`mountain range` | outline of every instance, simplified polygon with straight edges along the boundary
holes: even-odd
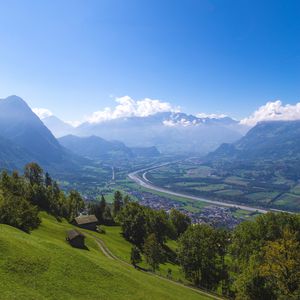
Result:
[[[120,118],[97,123],[86,122],[75,128],[74,128],[55,117],[50,117],[43,119],[44,124],[58,137],[62,137],[67,133],[82,137],[86,137],[94,135],[105,139],[114,140],[118,140],[130,147],[156,147],[161,153],[182,154],[206,154],[211,151],[216,149],[219,145],[225,142],[233,142],[239,139],[245,132],[248,128],[239,124],[239,122],[228,117],[218,118],[201,118],[183,113],[164,112],[144,117],[134,117]]]
[[[205,154],[211,149],[218,148],[206,157],[211,160],[224,159],[230,160],[234,159],[245,160],[265,159],[272,160],[290,158],[299,158],[300,148],[300,121],[271,121],[259,123],[244,136],[242,136],[244,128],[240,126],[238,122],[227,117],[219,119],[200,118],[182,113],[160,113],[146,117],[121,118],[96,124],[85,123],[75,128],[54,117],[47,118],[43,123],[32,111],[25,101],[16,96],[11,96],[5,99],[0,100],[0,168],[19,168],[29,161],[36,161],[48,168],[65,169],[78,167],[86,163],[90,160],[104,160],[108,158],[121,157],[128,159],[136,157],[153,157],[163,153],[175,153],[179,152]],[[73,130],[77,135],[72,134],[56,139],[52,133],[44,124],[56,125],[56,132]]]
[[[128,148],[124,143],[117,141],[107,141],[99,137],[94,136],[86,137],[78,137],[71,135],[64,136],[58,140],[39,118],[32,111],[25,101],[17,96],[11,96],[4,99],[0,99],[0,168],[13,169],[21,169],[28,162],[35,161],[54,174],[67,172],[72,173],[80,170],[82,166],[93,163],[90,161],[94,159],[100,160],[110,159],[115,157],[128,159],[138,157],[148,157],[157,156],[161,153],[154,147],[142,147]],[[50,117],[46,120],[53,125],[57,125],[61,131],[63,128],[66,132],[74,127],[69,126],[55,117]]]

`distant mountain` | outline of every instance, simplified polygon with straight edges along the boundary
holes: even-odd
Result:
[[[10,169],[15,168],[20,169],[27,163],[31,161],[37,162],[49,170],[63,172],[69,169],[77,168],[78,164],[82,163],[82,159],[63,147],[59,143],[50,131],[32,111],[23,99],[16,96],[12,96],[0,100],[0,156],[1,162],[0,167],[6,167]]]
[[[92,159],[110,159],[114,157],[119,159],[124,158],[128,159],[139,156],[144,157],[152,157],[160,155],[158,151],[155,147],[148,147],[132,148],[126,147],[124,143],[117,141],[108,141],[102,138],[95,136],[84,137],[80,137],[72,135],[68,135],[58,139],[61,144],[66,148],[79,155]]]
[[[24,100],[16,96],[11,96],[7,98],[0,100],[0,135],[5,138],[12,141],[15,144],[23,148],[39,161],[44,163],[57,162],[63,159],[64,152],[62,147],[48,129],[32,111]]]
[[[155,157],[160,155],[160,153],[156,147],[154,146],[150,147],[132,147],[131,150],[134,156],[141,157]]]
[[[212,160],[221,159],[234,160],[232,159],[245,160],[256,160],[261,159],[270,160],[291,159],[300,158],[300,121],[269,121],[259,123],[248,132],[243,138],[232,144],[223,144],[215,151],[209,154],[208,158]]]
[[[74,127],[73,127],[69,124],[61,120],[55,116],[50,116],[43,119],[42,120],[42,121],[45,125],[52,133],[56,138],[57,138],[70,134],[74,132]]]
[[[120,140],[130,147],[149,147],[153,146],[157,147],[160,152],[169,153],[192,153],[205,154],[215,149],[221,144],[225,142],[233,142],[239,139],[242,135],[243,127],[236,121],[228,117],[219,119],[205,118],[199,118],[195,116],[182,113],[177,113],[166,112],[144,117],[140,117],[120,118],[99,123],[84,123],[75,129],[75,134],[79,136],[88,136],[93,135],[100,136],[105,139]]]

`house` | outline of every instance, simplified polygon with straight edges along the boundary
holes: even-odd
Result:
[[[85,248],[85,245],[84,241],[85,237],[82,233],[75,229],[67,231],[67,235],[66,239],[73,247],[80,248]]]
[[[76,217],[74,221],[76,226],[86,229],[93,230],[95,231],[98,224],[98,220],[95,215],[83,215]]]

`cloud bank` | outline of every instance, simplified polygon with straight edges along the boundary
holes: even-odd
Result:
[[[165,102],[158,100],[147,98],[140,100],[135,100],[128,96],[124,96],[115,99],[117,105],[114,107],[107,107],[102,110],[96,111],[90,115],[85,117],[83,120],[91,123],[98,123],[119,118],[134,117],[146,117],[161,112],[180,112],[180,108],[172,106],[169,102]],[[251,127],[262,121],[291,120],[300,120],[300,102],[293,105],[289,104],[283,105],[281,101],[277,100],[277,101],[271,101],[260,107],[248,117],[241,120],[240,124]],[[187,120],[183,118],[179,119],[164,120],[163,124],[170,127],[175,126],[194,126],[198,124],[197,120]],[[32,111],[41,119],[54,115],[49,109],[43,108],[33,108]],[[226,114],[213,114],[199,113],[195,116],[200,119],[218,119],[228,117]],[[79,125],[84,121],[69,121],[71,122],[65,122],[75,127]]]
[[[300,118],[300,103],[296,103],[295,105],[286,104],[288,105],[283,105],[281,101],[279,100],[278,100],[273,102],[269,102],[262,106],[251,115],[248,117],[240,121],[241,124],[249,126],[255,126],[258,122],[263,121],[292,120],[299,120]]]
[[[85,119],[90,123],[98,123],[114,119],[128,117],[146,117],[161,112],[172,112],[180,110],[174,107],[168,102],[163,102],[159,100],[155,100],[147,98],[140,100],[134,100],[128,96],[124,96],[116,99],[117,105],[113,108],[107,107],[102,110],[94,112],[89,116]]]
[[[40,119],[44,119],[44,118],[52,116],[53,114],[49,109],[41,108],[33,108],[32,110]]]

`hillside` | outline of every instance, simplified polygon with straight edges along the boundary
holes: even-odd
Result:
[[[273,160],[299,158],[300,148],[300,121],[275,121],[271,122],[262,122],[258,124],[247,133],[246,135],[236,142],[232,144],[223,144],[214,152],[208,155],[209,159],[226,159],[253,160],[258,159]]]
[[[101,165],[95,165],[92,161],[75,154],[61,145],[50,131],[30,108],[24,100],[16,96],[11,96],[4,99],[0,99],[0,169],[7,169],[11,171],[15,169],[19,170],[23,170],[24,165],[33,161],[39,163],[43,169],[51,173],[56,180],[60,181],[62,186],[64,186],[68,189],[72,189],[73,183],[79,189],[88,194],[88,189],[97,189],[97,185],[102,186],[111,176],[111,169]]]
[[[65,231],[73,227],[65,222],[59,223],[53,218],[43,214],[41,227],[29,235],[9,226],[0,224],[0,275],[1,299],[132,299],[211,299],[194,291],[136,270],[131,267],[108,258],[102,253],[94,239],[88,236],[86,240],[87,250],[73,249],[65,240]]]
[[[23,148],[22,147],[15,144],[9,140],[0,136],[0,168],[3,169],[16,169],[20,166],[22,166],[29,162],[33,160],[33,158],[31,154]]]
[[[61,145],[79,155],[93,159],[102,159],[106,158],[110,156],[117,155],[121,157],[130,157],[134,155],[129,148],[125,146],[122,142],[114,141],[108,141],[96,136],[83,137],[79,137],[72,135],[68,135],[58,139]]]
[[[254,127],[242,138],[236,142],[231,144],[223,144],[215,151],[206,156],[202,163],[210,169],[206,178],[211,183],[223,184],[231,190],[231,195],[224,195],[220,190],[205,196],[212,196],[233,201],[241,202],[271,208],[295,211],[299,212],[300,195],[299,190],[300,168],[300,121],[270,121],[259,123]]]
[[[97,136],[81,137],[76,136],[72,135],[68,135],[58,139],[61,145],[79,155],[92,159],[109,159],[113,158],[120,159],[124,158],[128,159],[136,157],[154,157],[159,155],[158,150],[154,147],[145,147],[129,148],[123,143],[119,141],[109,141],[101,138]]]
[[[38,161],[45,164],[58,163],[65,159],[67,156],[64,150],[49,130],[31,110],[24,100],[16,96],[11,96],[0,100],[0,128],[1,136],[12,141],[15,144],[25,149]]]

